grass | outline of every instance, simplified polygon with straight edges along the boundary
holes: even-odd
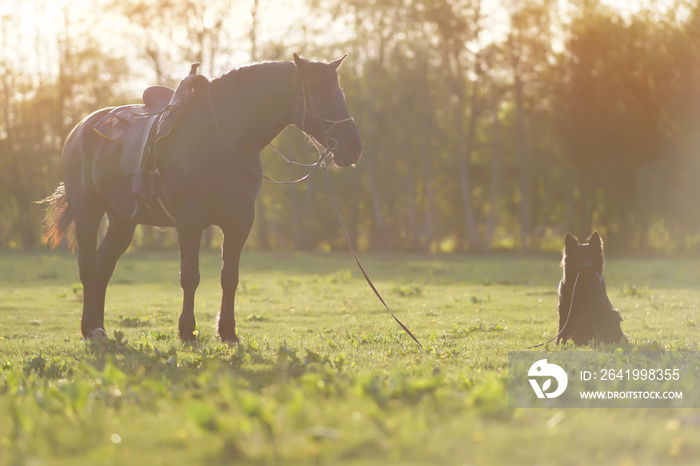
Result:
[[[637,409],[508,409],[507,404],[507,354],[547,340],[556,332],[557,283],[561,273],[558,257],[367,255],[362,261],[390,306],[426,347],[421,351],[383,310],[346,254],[244,253],[236,313],[240,343],[237,347],[218,343],[213,327],[220,300],[218,253],[203,252],[201,260],[202,281],[195,302],[200,341],[190,346],[177,340],[177,322],[181,305],[177,252],[133,252],[122,257],[107,293],[106,323],[109,340],[84,342],[79,335],[82,290],[77,281],[76,258],[65,253],[0,253],[0,420],[0,464],[215,464],[542,464],[612,464],[625,465],[696,464],[700,453],[700,416],[693,410]],[[700,270],[694,260],[626,260],[608,257],[606,275],[609,297],[624,317],[623,328],[634,345],[647,348],[698,350],[697,322],[700,318]]]

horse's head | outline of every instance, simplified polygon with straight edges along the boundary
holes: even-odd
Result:
[[[294,60],[297,67],[302,85],[302,97],[296,112],[294,124],[307,134],[311,136],[333,153],[333,161],[340,166],[346,166],[356,163],[362,153],[361,139],[357,127],[346,106],[344,95],[339,84],[339,78],[336,70],[343,61],[345,56],[329,63],[314,62],[301,58],[294,53]]]

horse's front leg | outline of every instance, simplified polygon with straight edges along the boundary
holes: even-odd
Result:
[[[236,291],[239,281],[239,265],[241,252],[252,226],[254,214],[252,207],[250,212],[236,224],[228,227],[222,227],[224,238],[222,253],[223,266],[221,273],[222,299],[221,307],[218,319],[218,331],[221,341],[238,342],[235,327],[234,304]]]
[[[180,272],[180,281],[183,292],[183,306],[181,315],[179,319],[179,334],[181,340],[186,341],[198,339],[195,333],[194,299],[196,290],[200,282],[199,261],[199,251],[201,238],[203,229],[195,214],[190,215],[185,215],[178,225],[178,237],[180,252],[181,269]]]

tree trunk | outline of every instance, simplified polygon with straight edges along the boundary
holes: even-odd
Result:
[[[409,161],[407,168],[407,176],[406,180],[407,184],[407,198],[408,203],[407,207],[408,211],[408,222],[407,229],[410,233],[410,237],[408,239],[408,247],[412,250],[416,250],[418,246],[419,231],[417,219],[416,192],[416,182],[412,165]]]
[[[267,211],[263,197],[262,195],[257,198],[255,220],[256,230],[256,234],[261,249],[266,250],[271,250],[271,245],[269,235],[269,224],[267,215]]]
[[[428,118],[424,115],[423,127],[424,129],[423,158],[423,168],[424,166],[423,181],[426,201],[423,231],[422,249],[428,251],[433,240],[434,230],[434,221],[435,197],[432,176],[432,155],[431,146],[432,134]]]
[[[383,250],[385,248],[384,225],[381,210],[381,204],[379,192],[377,185],[375,173],[375,164],[372,157],[374,155],[368,147],[368,159],[367,163],[368,167],[368,181],[372,207],[374,224],[374,230],[372,243],[373,249]]]
[[[521,247],[523,251],[529,250],[529,239],[531,231],[531,182],[530,155],[527,143],[525,123],[525,113],[523,99],[523,84],[518,67],[517,60],[514,60],[513,68],[515,83],[514,89],[515,93],[516,119],[516,156],[519,162],[520,188],[521,192],[520,207],[520,233]]]
[[[490,207],[488,215],[486,230],[481,248],[484,252],[489,250],[497,223],[500,214],[501,198],[500,161],[500,148],[498,143],[500,126],[499,118],[496,105],[496,110],[494,114],[492,142],[491,157],[491,178],[490,201]]]
[[[299,213],[298,200],[297,187],[294,185],[290,185],[288,188],[289,192],[290,210],[290,216],[292,239],[292,244],[295,249],[300,249],[300,238],[301,236],[299,224]]]
[[[371,243],[373,249],[383,250],[386,246],[385,241],[385,230],[382,216],[380,194],[377,184],[376,177],[376,169],[374,147],[374,137],[375,117],[374,110],[372,106],[373,98],[372,84],[370,82],[367,98],[368,107],[367,112],[366,138],[365,149],[364,149],[367,166],[368,185],[370,194],[373,216],[374,228]]]
[[[461,93],[455,105],[454,112],[455,127],[458,138],[458,153],[460,182],[464,216],[464,226],[465,234],[469,249],[475,249],[478,245],[478,232],[471,200],[470,163],[470,155],[472,151],[477,116],[476,101],[476,90],[474,90],[471,103],[469,127],[465,135],[463,122],[464,100]]]
[[[201,245],[204,249],[212,249],[212,246],[215,230],[218,227],[210,226],[203,230]],[[158,235],[157,242],[160,242],[160,235]]]

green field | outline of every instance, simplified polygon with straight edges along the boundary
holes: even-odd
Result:
[[[444,465],[539,464],[613,464],[618,465],[697,464],[700,453],[700,414],[695,410],[637,409],[511,409],[507,407],[507,354],[547,340],[556,332],[557,283],[561,274],[558,257],[481,256],[365,255],[363,262],[390,306],[425,346],[421,351],[380,306],[347,254],[244,253],[236,312],[240,344],[236,347],[219,343],[213,328],[220,300],[218,252],[204,252],[201,260],[202,280],[195,304],[201,342],[189,346],[176,339],[181,296],[178,280],[179,265],[177,252],[133,252],[122,257],[108,291],[106,315],[108,341],[86,342],[79,335],[82,290],[78,283],[76,256],[60,253],[3,253],[0,261],[0,464],[149,464],[427,464]],[[619,259],[608,255],[605,275],[611,302],[623,312],[623,328],[634,345],[648,349],[697,350],[700,321],[700,268],[697,261],[677,259]]]

